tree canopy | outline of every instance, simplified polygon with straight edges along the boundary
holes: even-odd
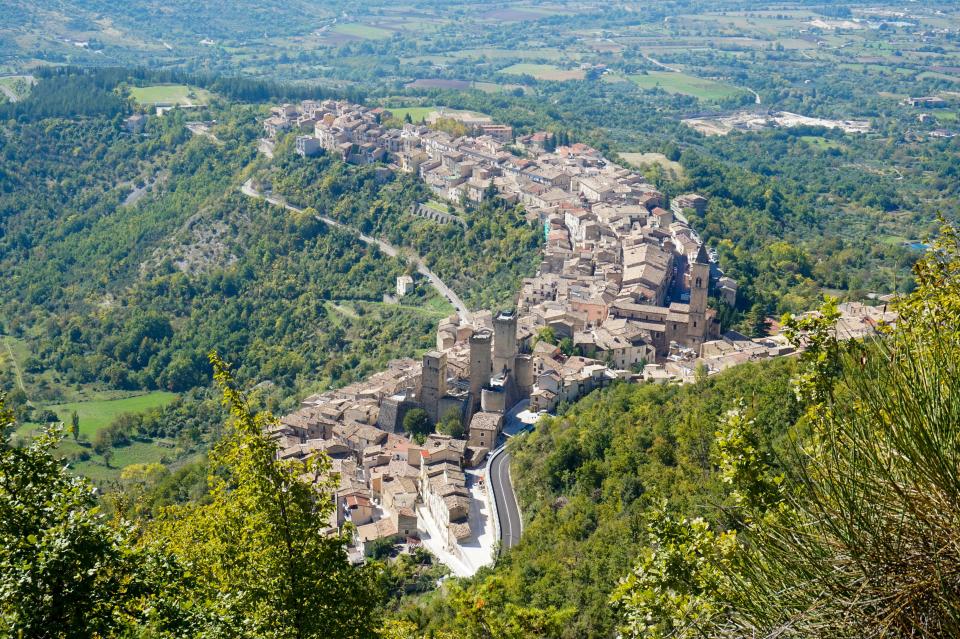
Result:
[[[205,500],[167,507],[156,520],[127,521],[121,506],[112,521],[104,516],[90,481],[71,474],[53,452],[63,435],[61,426],[53,426],[23,447],[11,445],[9,438],[13,417],[0,396],[0,428],[6,435],[0,447],[0,632],[6,636],[47,638],[116,637],[272,637],[278,639],[363,638],[376,636],[382,593],[375,566],[352,566],[346,556],[347,529],[340,533],[332,519],[335,481],[328,458],[320,454],[309,461],[277,461],[277,446],[263,432],[273,419],[266,413],[253,413],[244,394],[238,390],[221,359],[210,356],[230,417],[229,431],[210,455],[210,494]],[[125,481],[135,484],[163,478],[166,470],[145,467],[124,471]]]

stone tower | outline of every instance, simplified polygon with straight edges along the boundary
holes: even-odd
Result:
[[[447,392],[447,359],[446,354],[438,351],[430,351],[424,355],[423,362],[421,385],[420,401],[431,420],[436,424],[439,419],[439,406],[440,400]]]
[[[691,346],[698,346],[703,343],[708,332],[707,305],[707,299],[710,276],[710,265],[705,248],[702,244],[696,256],[690,266],[690,295],[688,329],[687,334]]]
[[[533,359],[531,355],[527,354],[520,354],[515,359],[515,374],[517,389],[521,398],[529,398],[534,384]]]
[[[469,412],[471,414],[480,408],[481,392],[482,388],[489,383],[493,371],[492,356],[492,349],[493,335],[488,329],[480,329],[469,338],[470,358],[470,390],[471,404]]]
[[[494,319],[494,351],[493,366],[494,372],[498,374],[505,369],[512,370],[514,366],[514,358],[517,353],[517,313],[513,310],[500,311]]]

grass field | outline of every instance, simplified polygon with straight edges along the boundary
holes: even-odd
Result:
[[[102,456],[93,454],[88,460],[71,463],[71,469],[77,474],[82,475],[96,482],[109,481],[117,479],[122,469],[126,466],[136,464],[163,463],[165,456],[172,456],[173,452],[172,447],[162,446],[156,441],[148,442],[134,441],[132,444],[111,449],[112,457],[108,467]],[[62,443],[59,452],[69,454],[68,446],[76,444],[67,440]]]
[[[117,479],[122,469],[126,466],[133,464],[161,463],[165,456],[170,456],[173,449],[161,446],[156,442],[142,442],[136,441],[129,445],[113,448],[109,468],[101,455],[93,455],[86,461],[73,462],[70,467],[74,472],[95,481],[108,481]],[[68,442],[61,444],[60,452],[65,452],[64,447]]]
[[[581,55],[579,52],[565,51],[555,48],[523,49],[504,49],[492,48],[483,48],[465,49],[458,51],[447,52],[446,55],[459,58],[484,57],[493,60],[505,59],[556,60],[567,58],[577,58]]]
[[[898,74],[902,76],[910,76],[916,72],[911,69],[894,66],[869,63],[841,63],[837,67],[854,71],[883,74]]]
[[[159,391],[120,399],[82,401],[45,406],[56,413],[67,429],[66,436],[57,447],[57,455],[67,459],[84,452],[90,456],[88,460],[72,462],[71,467],[74,472],[96,481],[107,481],[116,479],[121,469],[129,464],[161,462],[164,457],[175,458],[173,442],[167,442],[163,445],[157,441],[134,441],[128,445],[110,448],[112,456],[109,467],[103,456],[95,453],[88,443],[74,441],[69,434],[71,413],[75,410],[80,418],[80,432],[86,441],[92,440],[97,431],[107,426],[119,415],[126,413],[139,413],[167,404],[177,396],[173,393]],[[17,436],[24,438],[32,436],[40,426],[28,423],[17,429]]]
[[[430,114],[436,112],[440,109],[443,108],[445,114],[464,113],[468,113],[474,115],[483,115],[476,112],[471,112],[447,108],[438,106],[398,107],[386,107],[392,113],[395,118],[402,120],[408,113],[414,123],[419,123],[422,119],[426,119]]]
[[[388,30],[391,29],[411,33],[428,33],[436,31],[449,23],[447,20],[437,19],[431,20],[425,19],[407,18],[397,21],[390,21],[383,23]]]
[[[800,139],[814,147],[824,150],[833,149],[843,150],[844,146],[840,143],[836,141],[817,136],[801,136]]]
[[[15,94],[19,98],[23,98],[30,93],[33,81],[32,76],[9,76],[5,77],[0,77],[0,85],[6,88]]]
[[[81,434],[91,437],[99,430],[107,426],[119,415],[125,413],[138,413],[168,404],[177,396],[173,393],[160,391],[121,399],[67,403],[54,405],[47,407],[56,413],[61,420],[69,426],[72,411],[76,411],[80,419],[80,428]]]
[[[445,298],[436,295],[429,298],[426,302],[419,306],[414,306],[404,303],[406,301],[401,297],[400,304],[401,307],[418,313],[427,315],[438,319],[447,317],[456,310]]]
[[[195,88],[184,85],[156,85],[144,87],[135,87],[131,89],[131,97],[141,104],[165,104],[187,106],[192,105],[207,104],[211,96],[209,92],[203,89]]]
[[[640,167],[644,165],[655,164],[661,166],[668,179],[675,180],[682,178],[684,175],[683,167],[679,162],[671,161],[664,155],[660,153],[619,153],[620,157],[625,161],[635,166]]]
[[[585,76],[585,72],[580,69],[562,69],[553,65],[543,64],[519,63],[500,70],[501,73],[513,75],[529,75],[539,80],[559,81],[576,80],[582,80]]]
[[[918,80],[931,79],[935,79],[944,80],[952,82],[956,82],[960,83],[960,77],[937,72],[931,72],[927,71],[919,74],[916,79]]]
[[[517,84],[502,84],[487,82],[473,82],[473,88],[488,93],[495,93],[520,90],[526,93],[527,89],[521,85]]]
[[[136,464],[159,463],[164,456],[170,455],[172,448],[170,447],[161,446],[158,441],[146,442],[135,441],[129,445],[114,448],[110,465],[119,468],[132,464]]]
[[[377,40],[388,39],[394,35],[394,32],[386,29],[358,23],[345,23],[334,26],[333,31],[340,34],[364,39]]]
[[[453,212],[449,211],[446,203],[435,200],[429,200],[426,202],[424,202],[424,206],[431,209],[442,213],[453,214],[457,214],[461,212],[455,208]]]
[[[408,115],[415,124],[426,118],[425,117],[439,108],[436,106],[428,106],[426,107],[386,107],[393,114],[395,118],[402,120]]]
[[[641,88],[650,88],[659,87],[668,92],[689,95],[704,100],[718,100],[736,96],[744,93],[742,89],[715,81],[685,74],[666,71],[652,71],[642,75],[632,75],[628,78]]]
[[[29,347],[25,341],[11,336],[0,335],[0,371],[8,371],[15,381],[19,388],[22,383],[22,368],[20,364],[29,356],[30,352]]]

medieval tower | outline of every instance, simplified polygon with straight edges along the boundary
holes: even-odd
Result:
[[[500,374],[503,370],[512,371],[514,367],[514,359],[517,354],[517,313],[513,310],[508,311],[500,311],[493,320],[494,326],[494,346],[493,369],[495,374]]]
[[[471,415],[480,408],[481,392],[483,387],[488,384],[493,371],[492,354],[492,347],[493,335],[488,329],[480,329],[469,338],[470,352],[470,406],[468,411]]]
[[[690,265],[690,292],[688,330],[688,338],[690,345],[700,346],[705,340],[709,329],[707,314],[707,300],[710,277],[710,264],[704,246],[701,245],[695,259]]]
[[[445,353],[437,351],[430,351],[424,355],[422,372],[420,402],[433,423],[437,423],[440,417],[439,410],[440,399],[447,394],[447,357]]]

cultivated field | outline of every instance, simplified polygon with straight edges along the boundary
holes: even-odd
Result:
[[[580,69],[562,69],[554,65],[544,64],[519,63],[500,70],[501,73],[516,75],[529,75],[539,80],[557,81],[580,80],[584,79],[585,75],[584,71]]]
[[[442,113],[444,117],[453,117],[461,115],[472,118],[481,118],[488,117],[483,114],[475,112],[452,109],[440,106],[391,107],[386,107],[392,113],[395,118],[403,120],[409,114],[412,121],[418,123],[422,120],[430,121],[434,119]]]
[[[689,95],[705,101],[714,101],[737,96],[745,92],[740,88],[712,80],[693,76],[685,74],[666,71],[651,71],[646,74],[629,76],[630,80],[642,88],[646,89],[658,87],[668,92]]]
[[[564,50],[549,47],[539,48],[527,48],[507,49],[489,47],[483,48],[464,49],[446,54],[457,58],[477,58],[484,57],[491,60],[521,59],[526,60],[545,60],[556,61],[564,59],[578,59],[580,55],[579,51]]]
[[[519,84],[513,84],[505,83],[505,84],[486,82],[474,82],[472,88],[488,93],[511,92],[519,90],[525,93],[528,92],[526,88]]]
[[[426,78],[421,78],[407,84],[406,88],[435,88],[457,90],[466,90],[471,88],[472,82],[464,80],[445,79],[441,78],[434,79]]]
[[[333,31],[342,35],[350,36],[363,39],[376,40],[388,39],[394,35],[393,31],[365,24],[357,23],[342,23],[333,27]]]
[[[463,91],[473,89],[487,93],[496,93],[519,90],[524,92],[527,90],[522,85],[509,83],[498,83],[478,81],[455,80],[447,79],[430,79],[422,78],[406,84],[406,88],[437,88]]]
[[[402,120],[408,115],[414,123],[418,123],[429,115],[437,110],[438,106],[396,107],[389,107],[388,105],[387,109],[391,111],[395,118]]]
[[[190,106],[206,104],[210,101],[211,94],[207,90],[181,85],[155,85],[144,87],[135,87],[131,89],[131,97],[141,104],[158,105],[169,105]]]

